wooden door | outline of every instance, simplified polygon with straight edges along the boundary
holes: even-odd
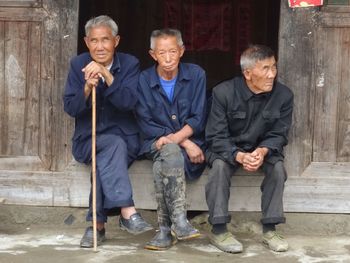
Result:
[[[78,22],[78,0],[0,0],[0,157],[0,198],[4,198],[6,203],[51,205],[60,204],[69,194],[66,188],[55,180],[60,174],[65,176],[67,167],[71,161],[70,142],[72,123],[64,114],[62,104],[62,95],[70,58],[76,53]]]
[[[287,166],[290,175],[296,177],[292,184],[287,185],[286,203],[296,211],[317,212],[331,212],[350,213],[350,207],[350,112],[350,6],[348,2],[332,0],[322,7],[290,9],[286,3],[281,4],[281,12],[279,58],[279,79],[292,88],[295,95],[295,107],[293,119],[293,125],[290,136],[290,144],[287,149]],[[303,181],[303,185],[297,183]],[[287,200],[292,200],[293,204]]]

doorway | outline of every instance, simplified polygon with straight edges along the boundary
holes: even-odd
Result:
[[[224,80],[240,74],[239,55],[250,43],[256,43],[268,45],[278,53],[278,37],[280,6],[280,0],[264,0],[260,1],[246,0],[194,0],[190,1],[182,0],[86,0],[80,2],[78,53],[86,51],[84,40],[84,25],[89,18],[104,14],[109,15],[118,23],[121,40],[118,50],[124,52],[132,54],[139,58],[143,70],[154,63],[148,53],[149,47],[149,37],[152,30],[165,27],[174,27],[180,29],[183,35],[186,51],[182,61],[197,64],[204,68],[207,74],[207,88],[210,89],[218,83]]]

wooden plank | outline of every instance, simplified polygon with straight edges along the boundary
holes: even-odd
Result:
[[[314,130],[313,153],[313,161],[329,161],[333,162],[336,161],[337,151],[338,110],[339,88],[341,74],[341,63],[340,63],[343,51],[340,44],[341,40],[341,31],[337,28],[319,28],[317,32],[317,49],[316,64],[317,66],[315,70],[317,78],[316,81],[316,86],[315,103],[316,107],[314,119],[315,126]]]
[[[350,162],[350,114],[349,116],[350,108],[350,91],[349,87],[350,79],[350,69],[349,65],[350,57],[350,25],[349,28],[343,29],[341,31],[341,41],[339,44],[342,51],[340,66],[341,73],[340,74],[340,93],[338,101],[338,130],[337,139],[338,137],[337,146],[337,161],[344,162]]]
[[[3,6],[16,7],[37,7],[41,6],[41,0],[0,0],[0,6],[5,7]]]
[[[73,161],[65,172],[22,172],[1,170],[0,175],[0,198],[4,198],[6,204],[15,204],[80,207],[87,207],[90,187],[90,168]],[[331,213],[350,213],[350,193],[348,189],[350,178],[346,172],[350,168],[348,163],[335,163],[331,164],[315,163],[311,165],[314,173],[301,176],[290,176],[286,183],[284,199],[285,212],[308,212]],[[260,186],[263,176],[242,174],[233,176],[231,180],[232,186],[229,207],[229,211],[260,211]],[[148,209],[156,209],[153,184],[153,174],[146,171],[151,171],[151,163],[147,161],[136,161],[130,170],[130,175],[133,186],[135,204],[137,208]],[[200,179],[187,184],[187,206],[189,210],[207,211],[207,207],[205,199],[205,186],[207,179],[207,170]],[[340,171],[340,166],[344,173],[332,174],[332,171]],[[329,171],[324,171],[325,167]]]
[[[24,22],[9,22],[5,24],[5,37],[6,41],[5,46],[5,84],[7,104],[5,105],[6,109],[5,112],[7,119],[2,125],[7,125],[7,137],[1,138],[4,144],[7,143],[7,150],[6,155],[23,155],[23,147],[25,115],[26,85],[27,64],[28,36],[28,23]]]
[[[39,143],[39,137],[40,123],[39,118],[40,110],[39,106],[40,96],[40,89],[42,88],[40,85],[40,68],[41,46],[41,38],[42,24],[37,22],[33,22],[28,24],[28,30],[27,39],[28,37],[27,64],[31,66],[29,66],[26,74],[26,84],[24,112],[24,128],[23,126],[24,135],[22,140],[23,150],[22,154],[30,156],[39,156],[39,151],[38,147]]]
[[[314,101],[313,74],[312,72],[314,59],[314,55],[312,51],[314,47],[315,24],[314,20],[315,14],[315,8],[305,8],[293,9],[289,8],[287,1],[281,1],[281,8],[279,34],[278,76],[280,81],[290,87],[294,93],[294,102],[293,123],[289,135],[289,144],[286,148],[286,168],[290,176],[299,176],[312,160],[312,139],[314,107]]]
[[[43,8],[30,8],[30,10],[27,8],[22,7],[18,8],[6,7],[1,7],[0,10],[0,21],[13,21],[20,22],[18,21],[26,22],[35,21],[39,22],[44,20],[43,19],[48,15],[48,11]]]
[[[67,77],[70,59],[75,56],[77,51],[78,26],[78,0],[73,1],[61,1],[58,8],[60,24],[60,32],[56,40],[59,45],[55,60],[56,78],[55,87],[52,91],[53,126],[52,135],[52,158],[51,169],[54,171],[63,171],[72,160],[71,147],[71,139],[74,128],[74,120],[71,118],[64,112],[63,107],[62,95],[64,91],[65,82]]]
[[[6,138],[7,136],[7,125],[4,124],[7,122],[6,110],[6,106],[4,106],[8,103],[6,101],[5,78],[5,55],[4,57],[5,52],[3,52],[5,47],[5,35],[4,22],[0,22],[0,120],[2,125],[0,125],[0,138]],[[6,141],[0,139],[0,155],[4,155],[6,153],[7,149],[7,145]]]

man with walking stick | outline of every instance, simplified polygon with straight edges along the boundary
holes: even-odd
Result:
[[[151,225],[144,221],[140,214],[136,212],[132,196],[132,190],[128,174],[128,167],[136,157],[139,149],[139,134],[133,112],[137,99],[136,92],[139,73],[139,61],[131,55],[116,51],[120,38],[117,25],[109,16],[99,16],[88,21],[85,26],[85,42],[89,50],[88,54],[84,53],[72,59],[64,94],[64,110],[71,116],[75,118],[75,128],[72,151],[74,158],[81,163],[90,164],[92,159],[91,152],[92,106],[91,93],[94,86],[96,90],[96,198],[97,244],[105,240],[105,230],[104,225],[109,215],[121,214],[119,222],[121,228],[133,234],[138,234],[153,229]],[[80,243],[80,247],[93,247],[93,227],[88,227]],[[89,210],[86,219],[92,222],[92,190],[90,194]]]

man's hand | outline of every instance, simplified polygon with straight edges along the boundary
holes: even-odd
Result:
[[[88,98],[91,93],[93,87],[96,87],[98,84],[99,79],[97,78],[90,78],[92,79],[88,79],[85,84],[84,89],[84,94],[85,98]]]
[[[85,80],[93,79],[98,78],[102,78],[102,76],[109,87],[112,84],[113,80],[114,79],[112,74],[107,69],[107,68],[100,64],[94,61],[92,61],[84,68],[81,70],[85,73],[84,76]]]
[[[261,147],[263,148],[258,148],[256,149],[251,153],[238,152],[236,156],[236,161],[242,164],[243,168],[244,169],[251,172],[253,171],[257,171],[261,166],[263,164],[264,158],[268,152],[268,149],[265,147]]]
[[[161,149],[163,145],[173,143],[175,143],[167,137],[163,136],[161,137],[157,140],[155,145],[157,150],[160,150]]]
[[[199,147],[194,143],[191,141],[187,139],[180,145],[184,148],[192,163],[203,163],[205,159],[204,154],[200,147]]]

